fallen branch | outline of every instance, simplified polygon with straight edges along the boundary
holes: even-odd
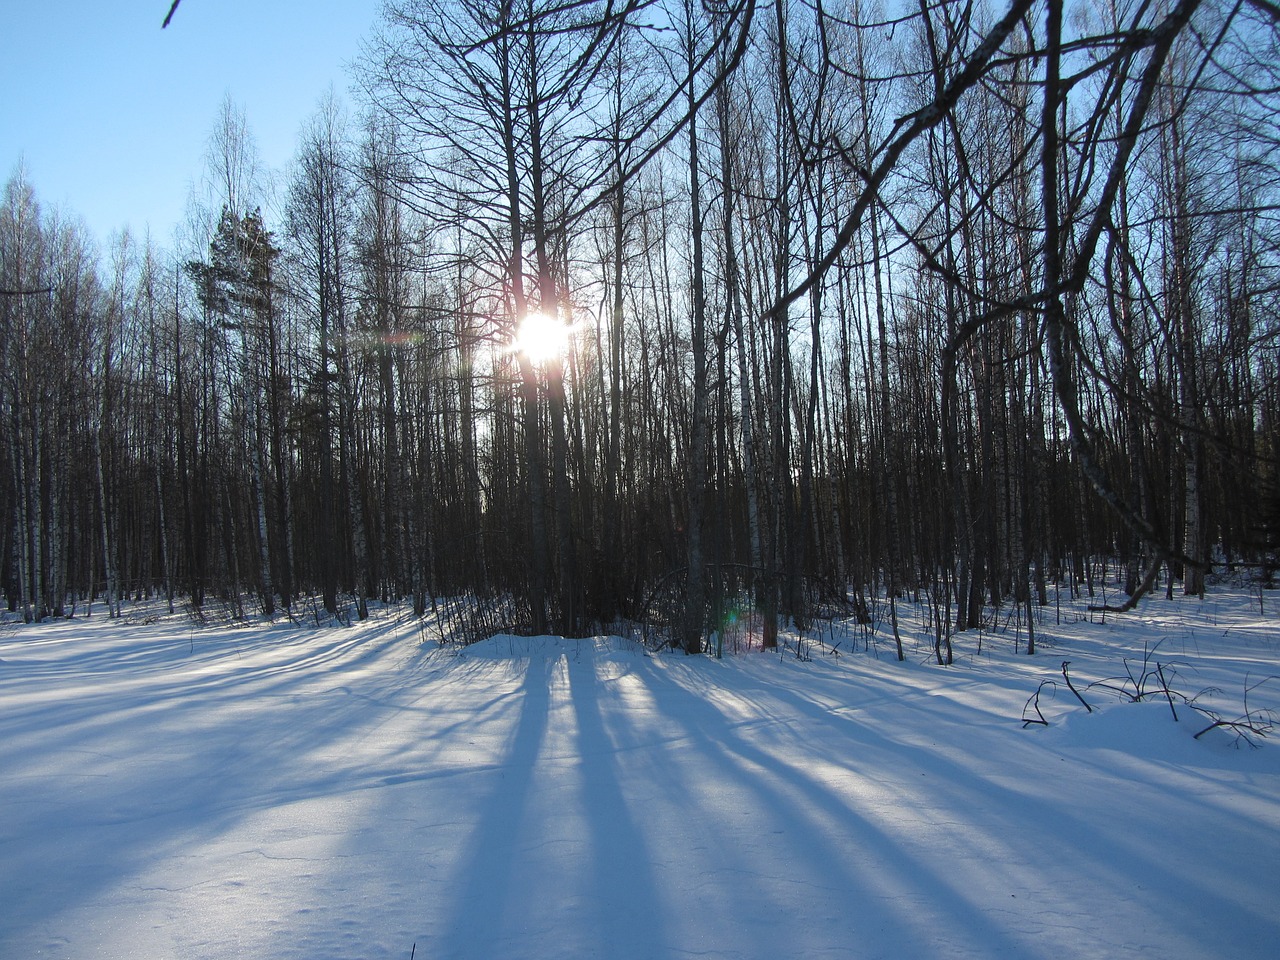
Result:
[[[1089,606],[1088,611],[1097,612],[1123,614],[1133,610],[1144,596],[1153,588],[1161,565],[1165,559],[1163,553],[1157,553],[1152,559],[1142,580],[1133,593],[1125,602],[1119,605],[1102,604]]]
[[[1068,674],[1068,668],[1071,661],[1063,661],[1061,669],[1065,680],[1070,690],[1085,707],[1088,713],[1093,713],[1092,708],[1079,692],[1075,688]]]
[[[1163,671],[1163,664],[1157,662],[1156,669],[1161,682],[1163,691],[1169,704],[1174,721],[1178,722],[1178,718],[1169,687]]]
[[[1214,720],[1211,724],[1194,735],[1194,739],[1198,739],[1205,734],[1216,728],[1229,728],[1235,732],[1238,738],[1242,738],[1251,746],[1257,748],[1256,744],[1248,737],[1247,733],[1252,733],[1260,738],[1265,738],[1271,730],[1270,726],[1262,727],[1256,726],[1244,720],[1229,721],[1219,718]]]
[[[1056,690],[1056,682],[1048,679],[1042,681],[1036,691],[1028,700],[1024,706],[1022,721],[1025,728],[1032,724],[1048,726],[1048,721],[1044,718],[1039,706],[1040,693],[1047,684]],[[1027,717],[1027,711],[1029,707],[1035,710],[1037,716],[1033,718]]]
[[[1211,724],[1194,735],[1197,740],[1206,733],[1216,728],[1228,728],[1235,732],[1237,739],[1242,739],[1252,747],[1259,746],[1249,737],[1250,733],[1260,738],[1269,737],[1274,727],[1274,715],[1270,709],[1255,710],[1248,705],[1249,694],[1258,687],[1275,678],[1273,674],[1265,677],[1253,684],[1246,684],[1243,695],[1244,711],[1242,716],[1235,720],[1225,720],[1214,712],[1189,701],[1189,706],[1213,720]]]

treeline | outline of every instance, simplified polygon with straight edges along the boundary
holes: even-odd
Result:
[[[7,182],[0,219],[1,582],[11,608],[34,620],[141,594],[260,610],[366,611],[368,602],[468,597],[463,616],[479,627],[580,634],[621,619],[654,621],[691,652],[747,602],[765,640],[835,604],[857,614],[908,591],[934,600],[941,660],[951,631],[978,625],[989,606],[1045,604],[1050,583],[1088,587],[1101,557],[1133,600],[1158,581],[1199,594],[1212,567],[1272,566],[1280,524],[1276,476],[1280,310],[1280,11],[1269,3],[1020,0],[905,4],[662,0],[557,4],[479,0],[393,0],[374,29],[357,72],[358,120],[330,95],[300,134],[296,160],[269,192],[256,172],[251,134],[228,102],[211,136],[204,195],[171,251],[117,236],[102,253],[74,222],[43,210],[21,169]],[[545,315],[566,334],[564,350],[543,352],[518,336],[523,318]]]

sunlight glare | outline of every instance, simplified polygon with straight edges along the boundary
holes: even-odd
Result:
[[[526,316],[519,326],[515,343],[516,350],[524,353],[533,364],[543,364],[559,358],[567,348],[569,333],[569,328],[554,317],[538,313],[531,313]]]

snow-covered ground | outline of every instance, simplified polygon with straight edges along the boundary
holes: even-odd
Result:
[[[909,661],[847,637],[840,655],[747,654],[722,660],[647,654],[631,641],[496,638],[463,650],[438,647],[419,623],[389,610],[354,628],[196,627],[182,617],[110,622],[104,617],[0,628],[0,959],[33,958],[478,958],[930,958],[1273,958],[1280,947],[1280,738],[1251,749],[1223,729],[1192,739],[1209,722],[1179,702],[1176,724],[1163,697],[1135,704],[1088,682],[1141,670],[1145,644],[1178,690],[1237,718],[1251,683],[1250,708],[1280,707],[1280,627],[1258,615],[1259,596],[1234,593],[1197,601],[1152,599],[1131,616],[1057,627],[1049,610],[1035,658],[1016,653],[1013,632],[959,637],[954,667],[931,666],[919,612],[908,612]],[[1026,700],[1046,678],[1040,705],[1049,727],[1021,725]],[[1062,683],[1062,660],[1096,712],[1088,714]]]

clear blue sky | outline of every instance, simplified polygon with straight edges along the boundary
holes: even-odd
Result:
[[[282,170],[295,153],[298,130],[330,86],[344,96],[350,83],[345,65],[354,59],[374,23],[381,0],[182,0],[169,29],[160,28],[172,0],[0,0],[0,184],[8,180],[22,156],[41,204],[81,216],[99,242],[106,244],[110,233],[128,225],[139,239],[149,223],[154,241],[166,247],[183,215],[191,185],[201,177],[206,145],[223,97],[229,95],[245,112],[264,167]]]

